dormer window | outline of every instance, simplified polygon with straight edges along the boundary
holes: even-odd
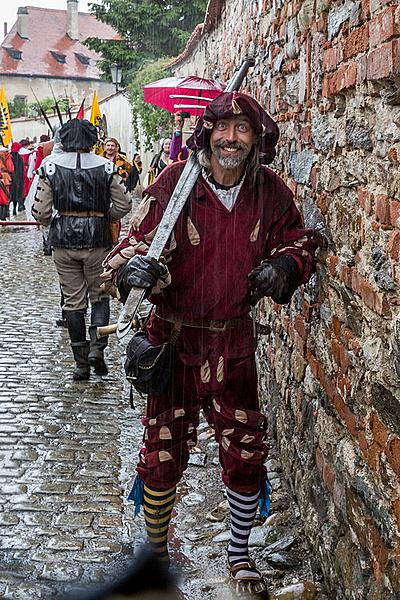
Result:
[[[15,59],[16,60],[21,60],[22,58],[22,51],[15,49],[11,47],[7,47],[6,50],[11,58]]]
[[[51,50],[50,51],[52,55],[58,63],[62,64],[66,63],[66,56],[67,55]]]
[[[75,52],[75,55],[80,62],[81,64],[85,65],[89,65],[90,61],[90,58],[82,54]]]

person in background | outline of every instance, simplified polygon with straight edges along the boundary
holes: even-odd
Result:
[[[132,163],[119,151],[120,147],[119,142],[114,138],[110,137],[105,140],[104,145],[104,149],[102,155],[109,160],[114,163],[117,169],[118,173],[125,183],[127,181],[129,173],[133,167]]]
[[[17,142],[13,142],[11,146],[11,155],[14,166],[14,172],[11,184],[10,193],[10,202],[13,206],[13,216],[17,215],[17,207],[20,212],[24,209],[24,162],[18,151],[21,149],[21,144]]]
[[[161,140],[161,149],[153,158],[150,164],[148,174],[149,186],[157,176],[162,172],[164,168],[168,166],[173,162],[170,157],[170,152],[171,138],[166,138]]]
[[[185,144],[183,147],[183,130],[184,122],[186,118],[190,118],[190,114],[186,112],[181,112],[179,111],[174,114],[174,127],[171,145],[170,150],[170,157],[173,162],[181,161],[187,159],[189,155],[189,150]]]
[[[28,176],[29,163],[29,159],[33,149],[33,143],[29,139],[25,138],[20,141],[21,147],[19,153],[22,158],[24,165],[24,184],[23,191],[24,201],[28,194],[30,188],[31,182]]]
[[[72,350],[76,365],[73,374],[74,381],[89,379],[91,365],[97,375],[105,375],[109,372],[104,359],[104,351],[108,344],[108,337],[96,338],[97,326],[107,325],[109,320],[109,296],[100,287],[101,281],[102,263],[112,247],[110,223],[123,217],[131,209],[131,201],[115,165],[110,161],[91,152],[97,141],[97,130],[88,120],[72,119],[62,126],[59,135],[63,151],[43,162],[39,170],[39,181],[32,211],[34,218],[44,225],[50,224],[49,244],[53,247],[53,256],[64,298],[64,307]],[[85,314],[88,296],[91,304],[89,333],[90,343],[86,338]],[[53,208],[58,212],[53,217]]]
[[[133,158],[133,162],[137,169],[139,174],[141,174],[143,169],[143,165],[141,157],[139,153],[135,153]]]
[[[0,136],[0,220],[6,220],[9,216],[10,191],[12,179],[14,172],[14,164],[10,152],[2,145],[2,141]]]
[[[39,144],[36,150],[35,162],[34,163],[34,171],[37,172],[42,162],[45,155],[45,144],[49,142],[50,141],[50,137],[46,134],[42,134],[40,137]]]

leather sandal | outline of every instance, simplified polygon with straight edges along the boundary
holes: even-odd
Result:
[[[257,568],[252,560],[247,560],[233,565],[229,565],[229,578],[234,587],[237,598],[258,598],[269,599],[268,591],[265,582],[261,573]],[[242,570],[252,571],[260,577],[252,577],[246,576],[236,577],[236,574]]]

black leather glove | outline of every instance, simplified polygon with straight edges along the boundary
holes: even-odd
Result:
[[[292,295],[298,285],[299,279],[299,269],[295,260],[290,257],[282,256],[277,259],[264,262],[253,270],[248,276],[250,281],[251,297],[251,305],[255,305],[262,297],[266,296],[270,297],[276,302],[282,304],[289,302]]]
[[[149,292],[156,284],[159,279],[168,276],[168,268],[153,258],[146,256],[136,255],[121,269],[117,276],[117,285],[122,299],[126,298],[133,287],[145,289]]]

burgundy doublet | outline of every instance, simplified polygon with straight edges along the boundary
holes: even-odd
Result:
[[[218,199],[204,178],[200,176],[176,225],[165,255],[171,276],[171,283],[149,299],[164,312],[177,313],[184,319],[224,320],[248,317],[250,309],[249,273],[264,260],[285,255],[294,259],[299,267],[300,283],[305,283],[313,272],[315,244],[310,230],[304,229],[301,216],[294,203],[292,193],[280,178],[269,168],[261,167],[257,183],[252,189],[245,179],[235,204],[229,212]],[[264,464],[267,453],[265,438],[266,418],[259,411],[253,330],[249,319],[247,327],[233,327],[219,332],[203,328],[183,326],[176,345],[176,357],[171,388],[166,395],[148,397],[147,412],[143,420],[145,428],[144,443],[137,468],[140,477],[151,489],[166,489],[178,482],[187,465],[190,445],[195,443],[200,407],[204,410],[207,420],[214,428],[219,447],[224,482],[232,490],[255,493],[261,488],[266,476]],[[115,248],[106,261],[106,272],[109,278],[134,254],[146,252],[184,165],[178,162],[165,169],[153,185],[148,188],[135,216],[129,236]],[[154,315],[148,326],[149,340],[159,343],[169,339],[173,324]]]

